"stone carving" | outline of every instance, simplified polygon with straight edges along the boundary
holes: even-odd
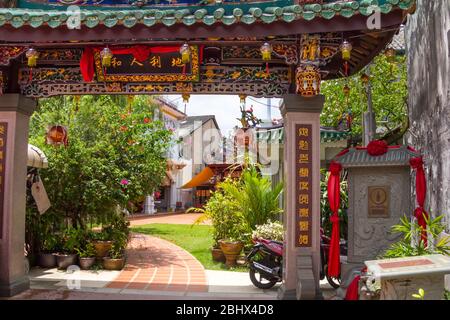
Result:
[[[394,168],[383,168],[383,174],[379,174],[379,169],[373,168],[349,168],[349,208],[348,215],[349,237],[349,244],[348,261],[352,263],[361,263],[367,260],[375,259],[387,249],[390,244],[398,240],[400,235],[391,232],[391,227],[400,222],[400,216],[411,214],[411,200],[409,197],[410,181],[409,166]],[[390,185],[390,190],[389,217],[385,218],[380,217],[374,218],[369,218],[368,207],[368,193],[367,191],[370,186],[379,186],[382,185]]]

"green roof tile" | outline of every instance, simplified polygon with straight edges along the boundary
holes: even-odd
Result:
[[[189,26],[195,23],[202,23],[206,25],[211,25],[217,22],[221,22],[226,25],[238,23],[250,24],[258,22],[263,22],[269,24],[279,20],[289,23],[295,20],[303,19],[309,21],[319,17],[331,19],[339,15],[348,18],[359,14],[367,16],[373,13],[373,6],[377,5],[382,13],[386,14],[397,8],[404,10],[411,8],[416,0],[362,0],[358,1],[354,1],[334,3],[295,5],[290,5],[283,7],[258,7],[257,3],[235,8],[231,11],[220,6],[208,11],[204,8],[182,8],[177,10],[171,9],[138,9],[104,10],[82,9],[81,14],[81,20],[84,25],[92,29],[101,24],[111,28],[119,24],[129,28],[137,24],[142,24],[148,27],[161,23],[169,27],[179,23]],[[26,24],[36,29],[46,24],[53,28],[65,25],[68,17],[66,11],[54,10],[10,8],[0,8],[0,26],[9,25],[19,29]]]

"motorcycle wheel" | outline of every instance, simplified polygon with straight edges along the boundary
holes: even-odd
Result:
[[[326,278],[328,282],[334,289],[338,289],[340,286],[341,281],[340,277],[338,278],[336,278],[328,276],[327,266],[326,264],[324,268],[325,272]]]
[[[258,288],[263,289],[269,289],[273,287],[277,282],[277,280],[268,280],[264,278],[262,278],[260,274],[255,270],[254,269],[250,269],[249,273],[251,282]],[[260,280],[257,279],[257,275],[259,275],[259,278]],[[265,281],[267,282],[262,282]]]

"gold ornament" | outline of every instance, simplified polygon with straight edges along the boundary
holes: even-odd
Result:
[[[302,65],[297,68],[296,77],[296,93],[306,97],[310,97],[318,95],[320,92],[320,84],[321,80],[320,71],[316,66],[310,65]]]
[[[182,62],[184,64],[186,64],[190,62],[191,58],[191,51],[189,45],[186,43],[185,43],[181,46],[180,51]]]
[[[30,48],[26,51],[27,63],[30,68],[35,67],[36,67],[37,63],[37,60],[39,56],[39,54],[34,48]]]
[[[186,93],[183,93],[182,95],[183,101],[184,103],[188,103],[190,98],[190,94]]]
[[[113,55],[112,51],[107,47],[105,47],[100,53],[102,64],[102,66],[106,68],[106,67],[110,67]]]
[[[340,48],[342,55],[342,59],[346,61],[350,60],[351,58],[351,52],[353,47],[352,46],[348,41],[344,41],[341,45]]]
[[[272,46],[268,43],[266,42],[260,47],[260,51],[262,56],[262,59],[265,61],[270,61],[273,50]]]

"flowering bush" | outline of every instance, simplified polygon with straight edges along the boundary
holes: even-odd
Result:
[[[268,239],[278,241],[283,241],[284,231],[284,229],[282,223],[278,221],[271,222],[269,219],[268,223],[262,225],[258,225],[256,226],[256,230],[254,230],[252,234],[252,238],[257,239],[261,238],[266,239]]]

